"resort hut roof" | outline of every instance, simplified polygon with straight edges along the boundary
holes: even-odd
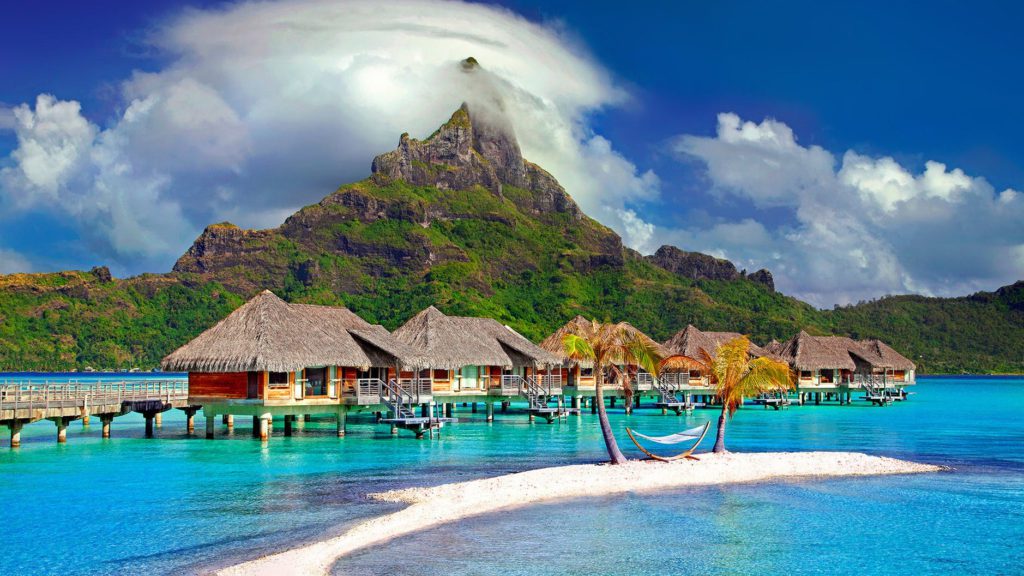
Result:
[[[592,363],[584,361],[578,361],[568,358],[565,353],[563,341],[566,335],[577,334],[591,326],[593,322],[580,315],[579,314],[545,339],[540,346],[557,358],[559,362],[566,365],[577,364],[586,367],[590,367]],[[655,341],[637,328],[626,322],[620,322],[616,326],[628,334],[632,334],[655,348],[660,356],[665,359],[675,356],[669,349]],[[621,363],[623,359],[611,359],[612,362]]]
[[[557,359],[494,319],[447,316],[431,305],[412,318],[394,332],[393,336],[415,351],[413,362],[418,368],[434,368],[456,370],[464,366],[474,365],[512,367],[529,366],[556,363]]]
[[[883,368],[888,368],[896,370],[912,370],[916,369],[916,364],[880,340],[877,339],[861,340],[859,343],[862,347],[875,354],[879,359],[879,366]]]
[[[718,346],[742,336],[742,334],[733,332],[720,332],[702,331],[690,324],[684,329],[680,331],[663,344],[671,353],[687,357],[697,361],[703,363],[705,353],[712,358],[716,357]],[[765,350],[751,342],[749,352],[751,356],[758,357],[768,355]]]
[[[312,366],[343,366],[365,367],[403,364],[410,351],[381,327],[371,325],[345,308],[296,304],[288,304],[269,291],[263,291],[194,339],[166,357],[161,364],[164,370],[195,372],[237,372],[258,371],[289,372]]]
[[[782,345],[778,353],[779,357],[791,364],[795,369],[802,370],[839,369],[855,370],[855,364],[849,353],[849,349],[834,342],[824,341],[820,338],[816,338],[801,330],[797,335]]]

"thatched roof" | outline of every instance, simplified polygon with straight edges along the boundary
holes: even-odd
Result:
[[[569,365],[576,364],[587,367],[591,366],[590,362],[577,361],[567,357],[564,348],[564,339],[567,334],[579,334],[593,325],[592,321],[578,315],[546,338],[539,346],[553,355],[563,364]],[[674,355],[670,350],[652,339],[644,333],[627,322],[620,322],[614,326],[626,334],[630,334],[645,342],[654,348],[662,358],[668,358]],[[609,360],[616,363],[622,363],[621,357]]]
[[[381,327],[370,325],[346,308],[293,304],[288,304],[269,291],[263,291],[244,304],[215,325],[166,357],[161,364],[164,370],[195,372],[233,372],[256,371],[288,372],[314,366],[345,366],[364,367],[402,364],[409,351]]]
[[[540,347],[558,358],[561,363],[566,364],[572,364],[576,363],[565,355],[564,339],[567,334],[577,334],[582,330],[592,325],[592,321],[587,319],[581,315],[577,315],[542,341]],[[581,363],[581,365],[587,365],[589,368],[589,363]]]
[[[781,345],[778,355],[785,361],[798,370],[842,369],[855,370],[855,364],[849,353],[849,350],[833,341],[814,337],[802,330],[797,335]]]
[[[805,337],[808,352],[801,358],[814,357],[813,351],[818,350],[817,345],[826,350],[829,357],[838,359],[844,357],[850,362],[844,364],[822,365],[814,360],[807,361],[805,365],[793,364],[797,369],[807,369],[836,368],[855,369],[857,359],[875,368],[902,370],[911,370],[915,368],[914,363],[894,350],[886,344],[878,340],[857,341],[845,336],[808,336],[805,332],[801,332]],[[781,345],[781,355],[793,365],[791,342]]]
[[[742,336],[742,334],[733,332],[720,332],[702,331],[689,324],[685,329],[680,331],[663,344],[671,353],[687,357],[702,363],[704,362],[704,352],[712,358],[716,357],[718,346]],[[751,342],[749,352],[751,356],[758,357],[768,355],[765,350]]]
[[[877,355],[879,367],[897,370],[912,370],[916,369],[916,365],[909,359],[902,355],[885,343],[877,339],[861,340],[860,343],[861,347]]]
[[[475,365],[511,367],[532,366],[556,363],[557,359],[507,327],[490,318],[482,318],[447,316],[431,305],[412,318],[394,332],[394,337],[414,350],[413,364],[418,367],[456,370],[462,367]]]

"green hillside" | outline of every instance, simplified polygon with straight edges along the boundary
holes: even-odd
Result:
[[[615,233],[585,215],[548,172],[522,159],[515,139],[494,128],[476,124],[465,106],[426,141],[402,137],[398,149],[375,158],[371,178],[342,187],[316,204],[301,209],[276,230],[244,230],[228,223],[210,225],[169,273],[118,280],[101,270],[52,274],[0,276],[0,370],[155,367],[163,356],[221,318],[258,290],[269,288],[287,300],[347,306],[368,320],[392,329],[426,306],[434,304],[448,314],[492,316],[537,341],[577,314],[604,319],[627,320],[661,341],[690,323],[707,330],[734,330],[750,334],[757,341],[788,338],[798,330],[883,338],[931,372],[1024,371],[1024,284],[993,293],[953,299],[896,297],[828,312],[775,292],[766,270],[747,277],[727,262],[666,248],[656,257],[644,257],[625,247]]]

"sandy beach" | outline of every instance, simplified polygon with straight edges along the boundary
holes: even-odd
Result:
[[[217,574],[224,576],[247,575],[326,574],[337,561],[350,553],[412,533],[469,517],[553,500],[630,492],[647,492],[670,488],[754,482],[777,479],[816,478],[936,472],[943,469],[938,466],[850,452],[796,452],[792,453],[753,453],[703,454],[700,461],[682,461],[670,463],[635,461],[623,466],[597,465],[579,465],[545,468],[501,476],[424,488],[414,488],[370,494],[369,498],[410,504],[402,510],[360,523],[340,536],[222,569]]]

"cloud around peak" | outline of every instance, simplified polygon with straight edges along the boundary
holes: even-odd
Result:
[[[100,124],[89,121],[78,102],[49,95],[16,107],[2,121],[17,134],[18,147],[0,166],[0,202],[9,208],[7,219],[36,210],[57,215],[84,237],[100,259],[110,259],[122,273],[166,269],[206,223],[228,219],[252,228],[278,225],[285,214],[319,199],[340,184],[367,176],[373,155],[391,149],[402,131],[426,137],[464,101],[499,98],[527,158],[551,171],[586,210],[625,234],[632,229],[619,216],[631,201],[657,196],[660,184],[652,172],[642,173],[590,127],[589,116],[601,108],[622,104],[628,97],[606,70],[556,27],[533,23],[507,10],[483,5],[433,0],[405,0],[384,5],[366,0],[291,0],[280,2],[241,2],[216,9],[183,11],[152,32],[150,42],[168,63],[156,71],[139,71],[119,84],[120,113]],[[474,55],[488,74],[461,75],[457,62]]]

